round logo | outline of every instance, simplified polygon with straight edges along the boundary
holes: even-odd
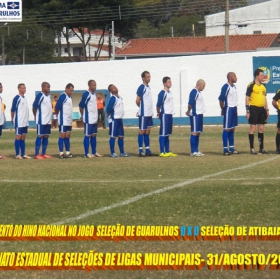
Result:
[[[262,70],[263,70],[264,76],[263,83],[266,84],[270,81],[270,72],[269,68],[268,68],[264,66],[258,68]]]

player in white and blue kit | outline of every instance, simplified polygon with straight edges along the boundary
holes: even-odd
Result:
[[[153,125],[153,118],[152,120],[153,112],[153,103],[151,89],[149,85],[150,81],[150,74],[148,71],[144,71],[141,75],[143,83],[137,90],[137,94],[136,103],[139,108],[138,116],[139,118],[139,130],[138,139],[139,153],[139,157],[151,156],[155,156],[150,149],[150,136],[149,138],[150,130]],[[143,151],[143,139],[145,144],[145,154]]]
[[[199,79],[196,84],[196,87],[190,92],[188,105],[188,109],[186,113],[190,118],[191,130],[191,134],[190,141],[191,151],[190,156],[200,157],[205,155],[199,151],[199,141],[200,133],[202,133],[203,129],[203,115],[205,111],[205,106],[203,98],[201,92],[204,90],[205,86],[205,81],[201,79]]]
[[[223,143],[223,155],[226,156],[233,154],[239,154],[239,152],[234,149],[234,135],[235,127],[238,126],[238,118],[237,114],[238,98],[237,90],[235,84],[237,81],[236,73],[230,71],[227,75],[228,82],[222,87],[220,95],[218,99],[220,104],[221,111],[221,115],[224,116],[223,125],[224,130],[222,135]]]
[[[165,157],[176,156],[178,155],[171,152],[170,151],[170,144],[169,137],[172,133],[173,119],[174,109],[174,105],[172,93],[170,90],[172,83],[170,77],[164,77],[163,80],[164,89],[158,94],[158,98],[156,107],[157,111],[157,116],[159,117],[160,121],[159,139],[160,151],[160,157]]]
[[[123,101],[122,97],[118,95],[118,90],[116,86],[112,84],[108,85],[108,89],[111,94],[111,96],[107,107],[106,110],[107,115],[109,124],[109,135],[110,137],[109,142],[111,157],[115,158],[120,157],[115,152],[115,141],[117,137],[118,139],[118,144],[120,152],[120,156],[122,157],[127,157],[130,155],[124,152],[124,131],[123,122],[124,110]]]
[[[84,157],[87,158],[102,157],[104,156],[96,152],[96,148],[97,144],[96,140],[98,121],[98,112],[96,96],[96,82],[93,80],[88,80],[88,87],[89,87],[88,91],[84,92],[81,100],[79,104],[81,114],[83,118],[84,126],[84,149],[85,153]],[[89,153],[89,146],[91,143],[92,154]]]
[[[36,121],[37,127],[37,137],[35,143],[35,159],[41,159],[52,158],[51,156],[46,154],[48,143],[48,138],[51,133],[52,111],[52,107],[51,96],[49,95],[50,89],[50,84],[47,82],[43,82],[41,86],[42,90],[41,92],[37,94],[35,100],[33,104],[33,113]],[[42,143],[42,155],[38,154]]]
[[[72,99],[72,93],[74,89],[74,85],[70,83],[68,83],[65,88],[65,91],[60,95],[55,107],[55,113],[56,113],[58,117],[59,131],[59,135],[58,144],[60,155],[59,153],[59,158],[62,159],[67,158],[71,158],[74,156],[73,155],[70,151],[70,140],[72,128],[72,114],[73,110]],[[65,145],[65,155],[63,151]]]
[[[26,88],[25,84],[21,83],[18,86],[18,88],[19,94],[15,96],[12,103],[11,114],[11,121],[15,128],[15,134],[16,134],[14,143],[16,155],[15,156],[16,159],[28,159],[32,158],[25,154],[25,141],[26,135],[28,131],[29,121],[29,110],[26,98],[25,96]],[[21,149],[21,154],[20,152]]]

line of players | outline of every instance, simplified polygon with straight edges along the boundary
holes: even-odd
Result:
[[[257,154],[254,149],[254,132],[258,124],[258,137],[260,145],[260,153],[265,154],[269,153],[263,147],[263,137],[264,125],[269,115],[268,110],[265,87],[262,83],[263,79],[263,72],[260,68],[254,72],[254,81],[248,85],[246,96],[246,113],[250,126],[249,134],[250,154]],[[237,125],[237,113],[238,97],[236,87],[237,78],[235,73],[229,72],[227,76],[228,82],[222,87],[219,99],[221,110],[221,114],[224,118],[223,143],[223,155],[227,156],[240,153],[234,149],[234,130]],[[139,132],[138,137],[139,157],[158,156],[150,151],[150,131],[153,125],[153,104],[151,90],[149,85],[151,77],[149,71],[144,71],[141,75],[143,83],[139,87],[137,91],[136,103],[139,108],[137,115],[139,119]],[[52,158],[46,152],[48,144],[48,139],[51,132],[52,108],[49,83],[43,81],[41,93],[37,94],[32,107],[37,127],[37,137],[35,143],[35,159]],[[98,114],[96,98],[96,84],[95,80],[88,80],[88,89],[82,96],[79,106],[84,124],[84,158],[104,157],[96,151],[97,144],[96,138],[97,132]],[[124,113],[123,98],[119,96],[117,87],[111,83],[108,88],[111,95],[106,111],[109,124],[109,137],[110,154],[113,158],[130,156],[124,149],[124,136],[123,119]],[[163,77],[163,83],[164,89],[159,93],[156,106],[157,116],[160,120],[159,140],[160,152],[159,157],[173,157],[178,155],[170,151],[170,142],[169,137],[172,133],[174,105],[171,89],[172,83],[170,77]],[[59,132],[58,146],[59,150],[59,159],[75,157],[70,151],[70,139],[72,128],[72,93],[74,89],[74,85],[70,83],[65,86],[65,91],[60,95],[55,107],[55,111],[58,116]],[[15,127],[15,159],[30,159],[31,157],[25,154],[25,139],[28,129],[29,111],[25,96],[26,88],[22,82],[18,87],[19,94],[14,97],[11,110],[11,121]],[[203,115],[205,111],[204,101],[201,93],[205,87],[205,80],[199,79],[189,96],[188,108],[186,115],[190,117],[191,130],[190,143],[191,151],[190,155],[196,157],[205,156],[199,150],[199,137],[203,130]],[[279,111],[280,88],[273,99],[273,106]],[[277,153],[280,153],[280,122],[278,122],[278,129],[276,139]],[[117,137],[120,154],[115,153],[115,141]],[[0,128],[2,131],[3,115],[0,111]],[[0,92],[2,92],[2,84],[0,84]],[[145,146],[145,152],[143,152],[143,142]],[[88,152],[90,145],[92,153]],[[42,145],[41,155],[39,152]]]

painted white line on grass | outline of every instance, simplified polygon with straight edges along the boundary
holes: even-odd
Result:
[[[100,180],[102,181],[94,180],[14,180],[6,179],[0,180],[0,183],[49,183],[53,183],[57,184],[62,183],[101,183],[99,184],[106,183],[134,183],[141,182],[139,183],[146,182],[165,182],[182,181],[191,180],[187,178],[175,179],[176,178],[172,179],[153,179],[125,180]],[[280,177],[272,177],[268,178],[252,177],[254,178],[248,177],[243,177],[239,178],[233,178],[215,179],[211,179],[207,178],[199,180],[201,181],[235,181],[254,180],[280,180]]]
[[[154,179],[128,180],[100,180],[102,181],[94,180],[14,180],[6,179],[0,180],[0,182],[13,183],[127,183],[146,182],[157,182],[176,181],[183,181],[188,180],[185,178],[181,178],[183,179]]]
[[[65,219],[52,224],[65,224],[73,222],[107,211],[120,207],[131,204],[140,200],[144,198],[169,191],[177,188],[181,188],[188,185],[207,179],[211,177],[223,175],[229,173],[233,171],[242,170],[249,168],[272,161],[279,158],[279,155],[265,160],[238,167],[225,170],[210,174],[206,175],[196,178],[187,180],[183,182],[170,186],[155,190],[150,192],[135,196],[131,198],[122,201],[118,203],[116,203],[97,209],[86,212],[77,216]]]

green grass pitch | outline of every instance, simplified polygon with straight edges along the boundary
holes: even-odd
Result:
[[[155,157],[141,158],[137,156],[137,128],[125,128],[125,151],[133,155],[128,158],[109,158],[108,130],[99,129],[97,141],[97,152],[105,154],[104,158],[83,159],[83,131],[79,129],[73,130],[71,140],[71,152],[78,157],[71,159],[58,159],[58,131],[52,131],[47,152],[54,158],[42,160],[14,160],[14,131],[5,130],[0,141],[0,153],[8,157],[0,162],[1,175],[0,180],[0,224],[50,224],[66,221],[70,224],[115,225],[119,223],[123,225],[187,225],[280,226],[280,202],[279,172],[280,156],[274,154],[276,129],[275,125],[267,125],[265,133],[265,147],[271,154],[254,156],[249,154],[248,125],[237,127],[235,135],[235,147],[242,154],[226,157],[222,156],[222,126],[206,126],[200,140],[200,149],[206,156],[199,158],[190,157],[189,137],[190,131],[189,127],[175,127],[170,141],[172,152],[178,153],[178,157],[166,158]],[[54,242],[50,241],[8,242],[0,242],[1,252],[9,251],[50,252],[86,252],[93,250],[100,252],[137,252],[146,253],[150,252],[199,253],[205,255],[209,252],[216,253],[273,253],[280,254],[279,242],[211,242],[157,241],[119,242],[109,241]],[[200,271],[147,271],[84,271],[0,271],[0,278],[279,278],[279,271],[210,271],[205,268]],[[34,156],[35,130],[29,130],[26,142],[26,154]],[[158,128],[152,128],[150,149],[155,153],[159,153]],[[258,143],[255,135],[255,146],[257,151]],[[88,213],[84,218],[78,219],[80,215]],[[155,194],[160,188],[165,190]]]

